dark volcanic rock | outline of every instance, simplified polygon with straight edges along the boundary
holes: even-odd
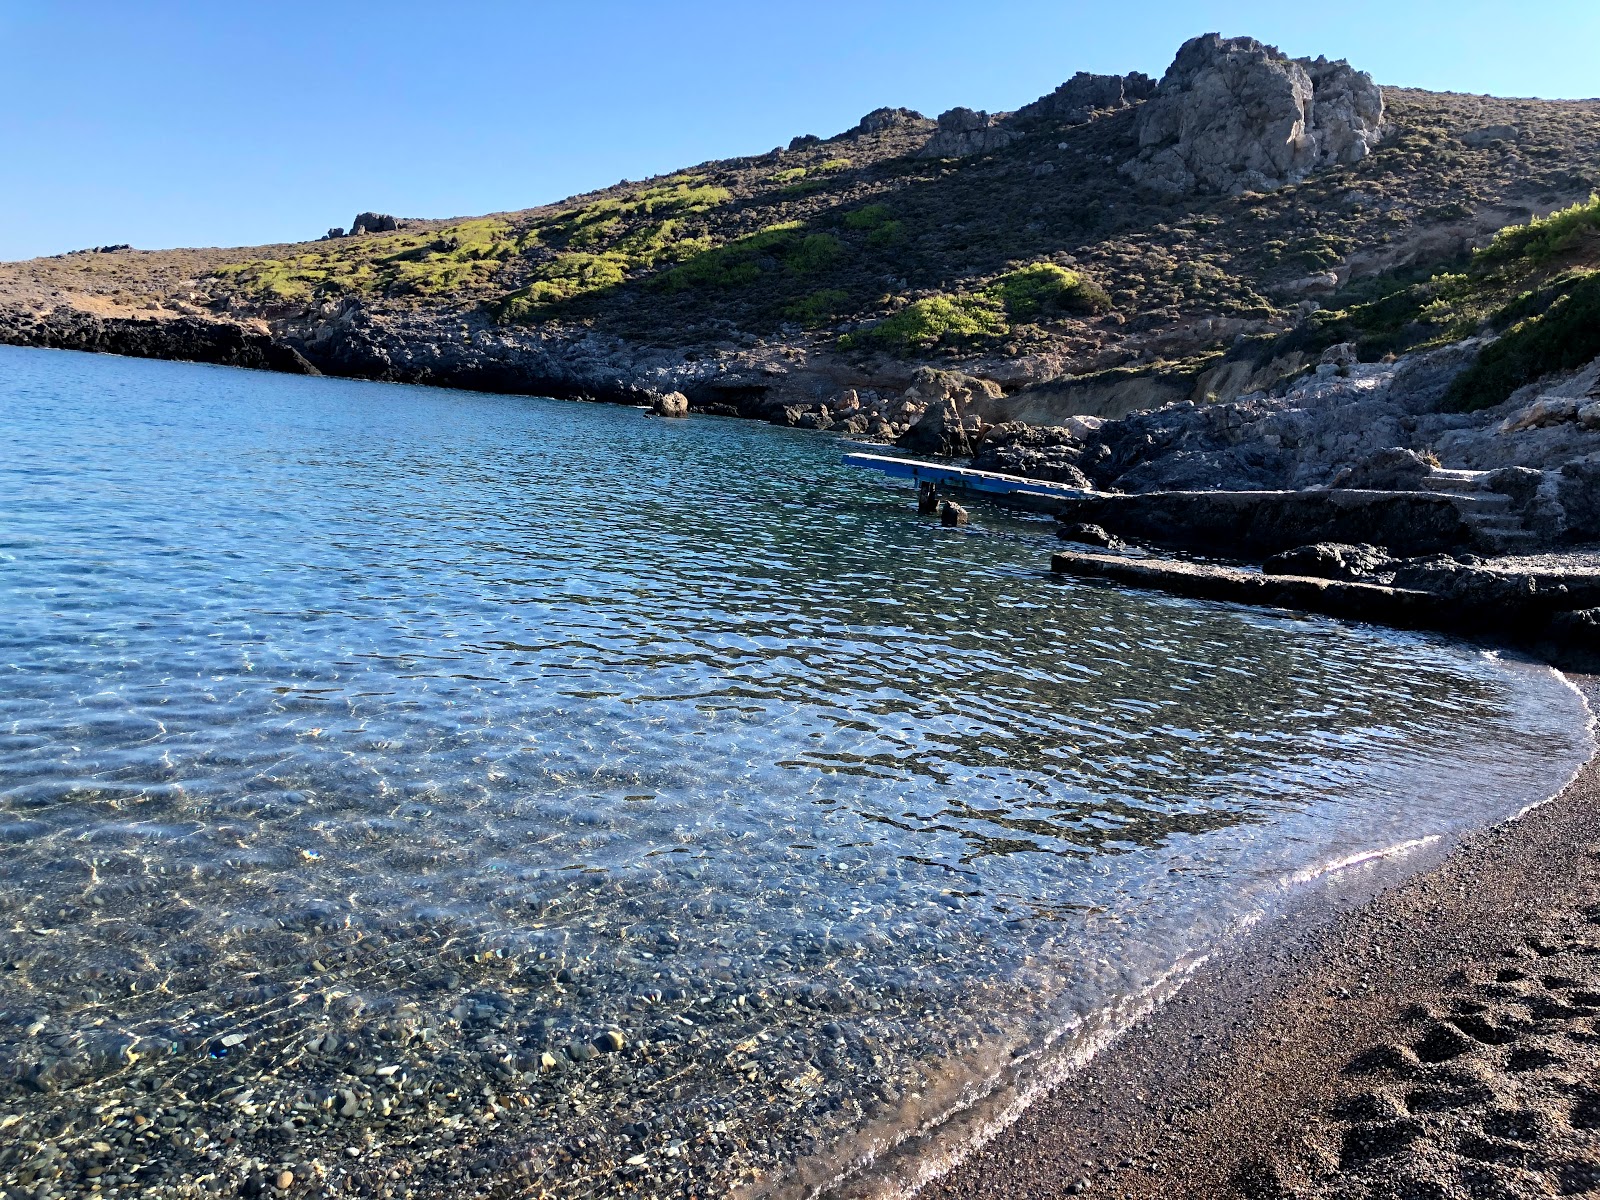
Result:
[[[894,108],[882,107],[866,114],[857,125],[840,136],[845,137],[858,137],[901,128],[918,129],[933,129],[936,123],[917,111],[901,107]]]
[[[992,426],[985,434],[972,465],[978,469],[1018,475],[1092,489],[1092,484],[1079,465],[1083,454],[1083,444],[1067,428],[1030,426],[1018,421]]]
[[[1401,555],[1419,555],[1464,548],[1472,543],[1473,532],[1450,497],[1427,493],[1354,491],[1262,491],[1205,491],[1099,495],[1060,503],[1056,511],[1064,524],[1095,523],[1121,535],[1162,545],[1196,548],[1241,557],[1272,555],[1313,543],[1380,544]]]
[[[1585,539],[1600,539],[1600,462],[1594,455],[1567,463],[1561,468],[1557,482],[1557,494],[1566,515],[1568,535],[1574,538]]]
[[[1064,541],[1112,549],[1123,547],[1124,543],[1099,525],[1084,523],[1077,523],[1060,527],[1057,531],[1057,537]]]
[[[923,415],[896,443],[901,448],[916,453],[946,456],[971,455],[972,448],[955,399],[947,398],[931,402]]]
[[[1432,469],[1431,465],[1414,451],[1398,447],[1391,447],[1380,451],[1369,459],[1340,472],[1333,481],[1334,486],[1345,488],[1389,490],[1415,490],[1421,488]]]
[[[985,112],[959,107],[939,115],[937,130],[918,154],[919,158],[959,158],[981,153],[989,153],[1009,145],[1018,135],[1004,127],[1000,119]]]
[[[293,347],[233,324],[188,317],[161,319],[105,318],[73,309],[58,308],[44,315],[0,311],[0,341],[14,344],[196,362],[313,375],[319,370]]]
[[[1287,575],[1354,581],[1372,576],[1394,564],[1394,559],[1382,548],[1367,544],[1320,543],[1300,547],[1271,556],[1263,564],[1263,571],[1268,574]]]
[[[370,212],[361,212],[352,221],[350,232],[351,236],[368,233],[395,231],[398,227],[397,219],[393,215]]]
[[[1144,73],[1135,72],[1125,76],[1092,74],[1080,71],[1053,92],[1023,107],[1009,118],[1007,123],[1021,124],[1036,120],[1061,120],[1071,124],[1084,124],[1099,113],[1114,111],[1149,98],[1155,92],[1156,82]]]

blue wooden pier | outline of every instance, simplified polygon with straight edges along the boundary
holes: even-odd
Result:
[[[878,471],[891,477],[908,479],[918,486],[931,485],[937,489],[956,489],[987,494],[1002,502],[1037,510],[1051,510],[1057,501],[1085,500],[1094,497],[1097,493],[1070,485],[1007,474],[872,453],[848,453],[843,456],[844,465]]]

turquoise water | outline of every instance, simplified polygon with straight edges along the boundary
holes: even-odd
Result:
[[[968,531],[930,524],[902,486],[841,468],[836,439],[718,418],[663,422],[626,409],[0,348],[0,951],[0,1115],[18,1151],[0,1150],[0,1180],[41,1179],[69,1194],[92,1183],[100,1193],[180,1194],[205,1167],[225,1194],[284,1169],[313,1192],[344,1171],[394,1195],[534,1184],[560,1195],[783,1189],[939,1119],[1020,1053],[1077,1034],[1337,860],[1508,816],[1557,790],[1590,751],[1582,702],[1556,675],[1434,638],[1050,580],[1048,525],[981,508]],[[139,1133],[166,1096],[198,1115],[168,1139]],[[106,1127],[128,1129],[129,1145],[91,1152]]]

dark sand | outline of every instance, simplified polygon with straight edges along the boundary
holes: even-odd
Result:
[[[1329,897],[1314,919],[1265,927],[1197,976],[1178,998],[1135,1028],[921,1196],[1005,1200],[1080,1194],[1134,1197],[1513,1197],[1600,1194],[1600,764],[1597,759],[1556,800],[1513,822],[1471,836],[1431,869],[1352,907]],[[1600,712],[1600,679],[1575,679]]]

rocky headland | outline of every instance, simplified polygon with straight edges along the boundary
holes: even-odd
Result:
[[[874,110],[848,131],[536,208],[467,219],[421,220],[368,211],[312,242],[231,250],[139,251],[116,245],[0,267],[0,339],[14,343],[646,405],[665,415],[695,412],[741,416],[897,444],[910,454],[967,458],[973,467],[1071,484],[1092,493],[1063,517],[1148,544],[1258,560],[1303,546],[1370,544],[1395,557],[1548,553],[1600,540],[1600,283],[1600,102],[1510,100],[1382,87],[1349,63],[1293,58],[1252,39],[1204,35],[1184,44],[1163,78],[1080,74],[1016,112]]]

